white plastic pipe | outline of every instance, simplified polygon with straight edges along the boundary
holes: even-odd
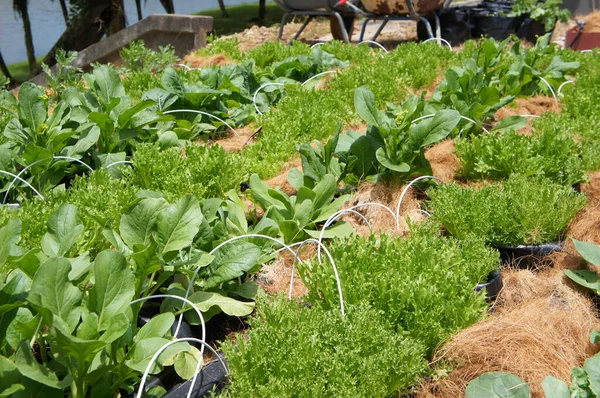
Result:
[[[377,42],[372,40],[364,40],[357,44],[357,46],[362,44],[367,43],[373,44],[377,46],[387,53],[389,53],[389,52],[384,46]]]
[[[399,218],[400,220],[400,211],[402,202],[409,188],[415,183],[422,180],[427,179],[433,179],[443,183],[443,182],[440,178],[433,176],[421,176],[413,180],[406,186],[401,195],[396,208],[396,216],[397,228],[400,229]]]
[[[256,99],[259,92],[263,89],[269,86],[274,85],[280,86],[284,86],[284,84],[283,83],[271,82],[272,83],[267,83],[259,87],[255,92],[253,96],[253,104],[255,109],[258,114],[263,115],[263,113],[259,110],[257,105],[256,103]]]
[[[12,173],[2,170],[0,170],[0,174],[3,174],[8,175],[22,182],[35,192],[42,201],[45,201],[44,197],[29,183],[20,177]],[[4,205],[5,201],[3,201]],[[6,195],[5,198],[6,200]]]
[[[450,51],[453,51],[453,49],[450,43],[446,40],[442,38],[430,38],[420,43],[422,44],[435,40],[439,42],[437,43],[444,43],[449,47]]]

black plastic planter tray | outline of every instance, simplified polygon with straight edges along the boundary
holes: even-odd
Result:
[[[501,273],[499,268],[489,273],[488,278],[486,283],[476,285],[475,289],[476,293],[480,291],[485,288],[486,296],[489,302],[494,301],[497,297],[503,286],[503,282]]]
[[[213,391],[219,391],[224,387],[228,380],[227,374],[220,361],[214,360],[203,367],[197,379],[192,391],[191,398],[199,398],[209,396],[209,393]],[[168,391],[162,398],[183,398],[187,397],[188,392],[191,386],[192,380],[185,381],[187,382],[177,384]]]
[[[501,263],[507,265],[515,265],[519,268],[524,269],[532,267],[542,258],[549,255],[554,252],[562,251],[563,247],[562,242],[551,242],[551,243],[536,245],[521,245],[516,247],[497,245],[491,245],[500,252]]]

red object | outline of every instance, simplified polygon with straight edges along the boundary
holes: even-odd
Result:
[[[586,32],[584,27],[583,33],[577,38],[579,31],[579,27],[575,27],[569,30],[568,30],[566,35],[565,46],[570,46],[576,38],[577,39],[574,43],[571,48],[575,50],[587,50],[596,48],[600,47],[600,32]]]
[[[338,3],[336,3],[335,7],[339,7],[339,6],[343,5],[349,1],[347,0],[342,0],[338,1]]]

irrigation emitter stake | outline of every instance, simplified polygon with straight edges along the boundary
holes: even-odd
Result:
[[[221,122],[226,125],[229,129],[231,129],[236,136],[239,136],[235,129],[222,119],[216,116],[206,112],[196,110],[186,109],[179,109],[175,110],[172,110],[163,112],[163,114],[180,113],[190,112],[191,113],[195,113],[208,116],[213,118]]]
[[[227,374],[230,373],[225,363],[215,350],[206,342],[200,339],[188,337],[189,338],[179,338],[163,345],[154,355],[147,366],[140,382],[140,386],[137,393],[136,398],[141,398],[146,380],[151,370],[154,363],[162,353],[164,351],[171,345],[183,342],[194,342],[202,345],[202,348],[206,347],[212,352],[221,363]],[[203,357],[201,356],[197,364],[195,373],[189,390],[186,398],[190,398],[192,394],[194,385],[197,379],[198,374],[203,363]]]
[[[400,228],[399,221],[400,215],[400,211],[402,202],[409,188],[415,183],[422,180],[427,179],[431,179],[436,180],[442,183],[445,183],[440,178],[433,176],[423,176],[416,178],[409,183],[405,188],[402,193],[398,202],[396,210],[396,219],[398,231]]]

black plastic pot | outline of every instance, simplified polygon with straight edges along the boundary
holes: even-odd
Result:
[[[516,33],[518,37],[526,40],[530,42],[535,43],[539,37],[543,36],[546,32],[542,23],[533,19],[526,17],[521,24]]]
[[[488,278],[486,283],[476,285],[475,289],[476,293],[480,291],[485,288],[486,296],[489,302],[494,301],[497,297],[503,286],[503,282],[501,274],[500,269],[496,269],[489,274]]]
[[[192,391],[191,397],[196,398],[205,397],[209,395],[213,390],[218,391],[224,387],[228,380],[227,374],[220,361],[214,360],[203,367],[197,379]],[[162,398],[183,398],[187,397],[188,392],[191,386],[192,380],[185,381],[187,382],[177,384],[170,389]]]
[[[453,46],[459,45],[471,38],[471,25],[469,19],[469,11],[457,8],[450,8],[448,9],[440,10],[438,13],[440,24],[440,29],[441,37],[449,42]],[[417,24],[417,32],[419,40],[425,40],[429,38],[424,23],[419,21]],[[427,17],[428,20],[432,26],[435,26],[435,22],[433,17]]]
[[[496,39],[497,40],[504,40],[512,34],[515,34],[520,24],[519,18],[507,17],[493,14],[488,12],[488,10],[482,10],[482,12],[478,12],[476,11],[471,14],[471,21],[473,25],[473,28],[471,32],[473,38],[479,38],[483,36]]]
[[[551,242],[551,243],[536,245],[521,245],[516,247],[496,245],[491,245],[500,252],[501,263],[507,265],[515,265],[519,268],[524,269],[532,267],[542,258],[554,252],[562,251],[563,247],[561,242]]]

